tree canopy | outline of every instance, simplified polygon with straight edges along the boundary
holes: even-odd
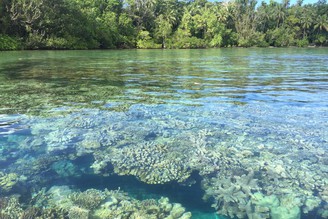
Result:
[[[82,0],[0,0],[0,50],[21,49],[93,49],[124,48],[206,48],[239,46],[243,47],[258,46],[262,47],[271,46],[281,47],[288,46],[306,46],[310,45],[323,46],[328,46],[328,5],[326,0],[320,0],[314,4],[305,4],[300,0],[291,6],[289,0],[285,0],[280,3],[272,0],[268,3],[264,2],[259,3],[255,0],[234,0],[227,2],[216,2],[205,0]]]

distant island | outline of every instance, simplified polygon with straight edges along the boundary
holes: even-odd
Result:
[[[303,0],[298,0],[296,4],[291,5],[289,0],[283,0],[281,4],[273,0],[269,3],[263,2],[258,5],[256,0],[234,0],[227,2],[213,2],[205,0],[189,0],[182,1],[172,0],[45,0],[2,0],[0,4],[0,50],[43,49],[110,49],[133,48],[147,49],[152,48],[165,48],[169,49],[184,48],[254,47],[282,47],[295,46],[299,47],[314,46],[328,46],[328,5],[326,0],[320,0],[314,4],[303,4]]]

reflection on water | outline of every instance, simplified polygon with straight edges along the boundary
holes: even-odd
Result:
[[[113,105],[125,108],[137,103],[146,104],[173,104],[200,105],[226,102],[238,104],[246,104],[252,102],[280,102],[286,104],[297,104],[303,102],[317,102],[326,96],[327,74],[327,56],[325,50],[254,50],[226,50],[207,50],[159,51],[137,50],[106,52],[101,51],[87,52],[44,52],[34,53],[30,56],[24,58],[24,53],[14,53],[16,60],[12,57],[1,65],[1,92],[2,112],[17,112],[21,113],[39,111],[65,105],[80,105],[106,108]],[[298,55],[299,51],[304,55]]]
[[[194,218],[215,218],[209,207],[221,215],[240,218],[328,218],[328,143],[328,49],[221,49],[217,50],[152,50],[37,52],[9,52],[0,54],[0,199],[5,203],[0,216],[32,214],[48,218],[61,216],[68,218],[114,218],[115,214],[130,218],[165,218],[190,218],[190,211]],[[22,196],[19,204],[10,196],[16,193]],[[109,180],[117,180],[116,188],[109,185]],[[15,203],[16,214],[8,210]],[[129,196],[117,191],[120,186]],[[24,204],[34,205],[33,212]],[[91,182],[80,185],[81,180]],[[90,199],[89,203],[81,202],[85,199]],[[123,180],[127,176],[132,177],[127,181]],[[45,207],[52,210],[39,210]]]

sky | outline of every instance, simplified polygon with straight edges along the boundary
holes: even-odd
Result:
[[[318,0],[304,0],[303,3],[303,5],[308,4],[312,4],[318,2]],[[290,5],[292,5],[296,3],[298,1],[296,0],[291,0],[290,3]],[[276,0],[277,2],[281,2],[281,0]],[[269,2],[269,0],[265,0],[263,1]],[[261,0],[258,0],[258,2],[261,2]]]
[[[318,0],[303,0],[303,5],[308,4],[312,4],[318,2]],[[290,3],[290,5],[292,5],[296,3],[298,1],[296,0],[291,0]],[[259,5],[262,1],[262,0],[257,0],[258,2]],[[264,1],[268,3],[271,1],[269,0],[264,0]],[[274,0],[277,2],[283,2],[280,0]],[[224,1],[226,1],[226,0],[222,0]],[[211,0],[214,1],[216,0]],[[221,0],[219,0],[221,1],[223,1]]]

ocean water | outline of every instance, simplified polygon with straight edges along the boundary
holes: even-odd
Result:
[[[248,218],[253,219],[264,218],[281,219],[328,218],[328,49],[267,49],[233,49],[187,50],[125,50],[103,51],[25,51],[0,53],[0,218],[205,218]]]

